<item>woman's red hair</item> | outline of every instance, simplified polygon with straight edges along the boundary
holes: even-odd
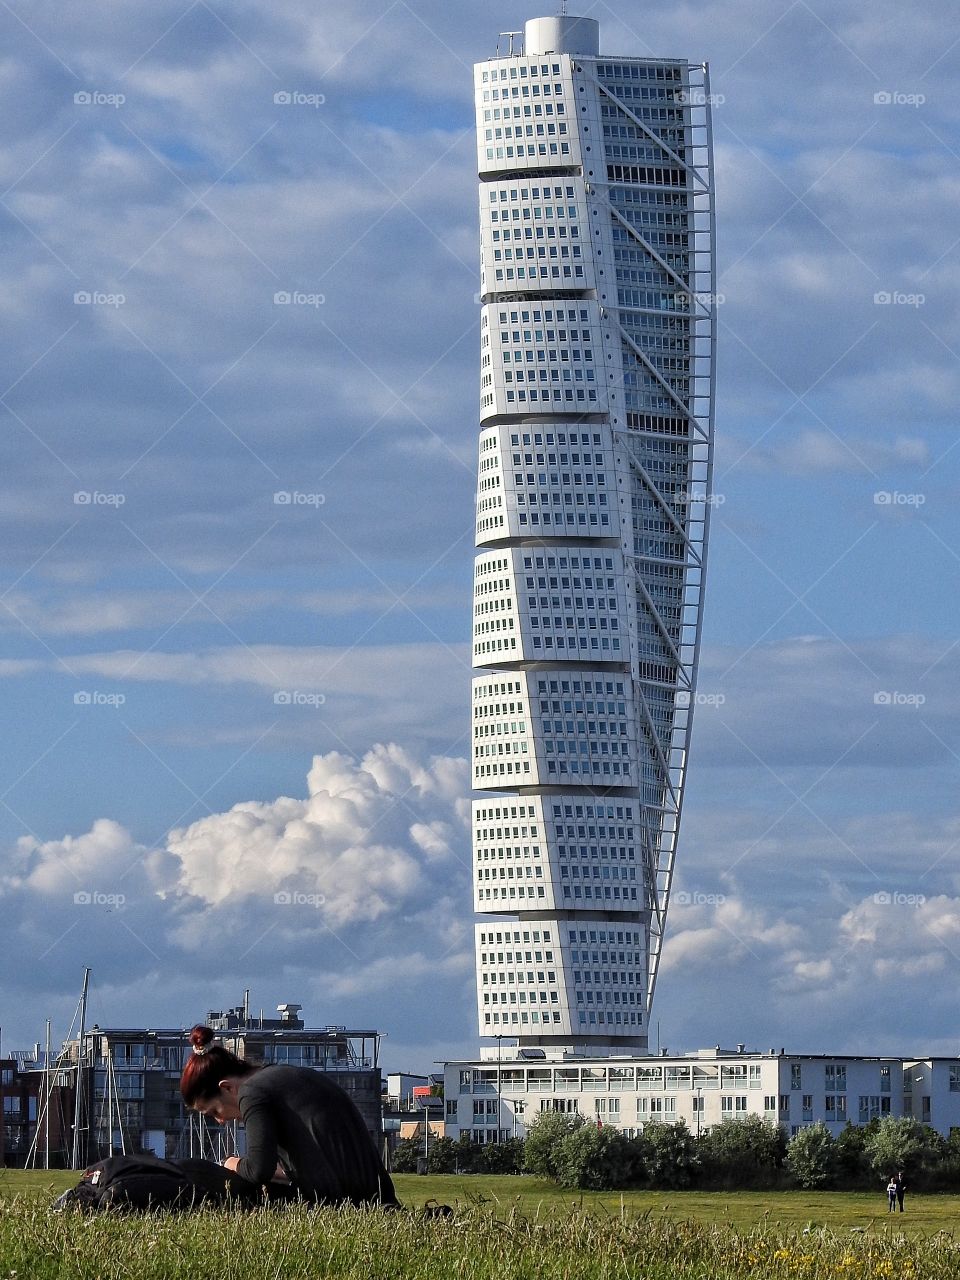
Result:
[[[208,1026],[198,1024],[192,1028],[189,1039],[193,1049],[183,1070],[180,1083],[180,1091],[186,1106],[193,1107],[198,1103],[213,1100],[220,1092],[220,1082],[226,1078],[246,1076],[256,1069],[254,1065],[240,1058],[219,1044],[214,1044],[214,1031]]]

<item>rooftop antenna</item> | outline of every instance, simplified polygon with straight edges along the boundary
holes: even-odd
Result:
[[[505,38],[508,42],[508,47],[506,52],[503,56],[509,57],[520,56],[522,52],[523,31],[506,31],[499,33],[496,54],[497,58],[501,57],[500,48],[501,43]]]

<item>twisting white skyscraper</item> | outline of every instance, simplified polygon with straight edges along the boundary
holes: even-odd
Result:
[[[696,684],[711,473],[715,324],[713,184],[708,69],[679,60],[600,55],[597,21],[563,16],[527,21],[525,32],[503,35],[497,57],[475,67],[481,223],[481,391],[474,600],[472,713],[473,818],[475,909],[486,918],[476,929],[479,1034],[518,1037],[521,1045],[580,1045],[591,1051],[644,1049],[670,892]]]

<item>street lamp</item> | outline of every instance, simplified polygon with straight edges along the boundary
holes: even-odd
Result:
[[[421,1099],[424,1112],[424,1159],[428,1159],[429,1120],[429,1099],[427,1095]]]

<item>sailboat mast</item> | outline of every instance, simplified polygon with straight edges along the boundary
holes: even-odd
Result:
[[[82,1069],[84,1056],[85,1020],[90,968],[85,966],[79,1009],[79,1032],[76,1071],[76,1083],[71,1168],[76,1169],[80,1168],[80,1122],[82,1105],[81,1101],[83,1089]]]

